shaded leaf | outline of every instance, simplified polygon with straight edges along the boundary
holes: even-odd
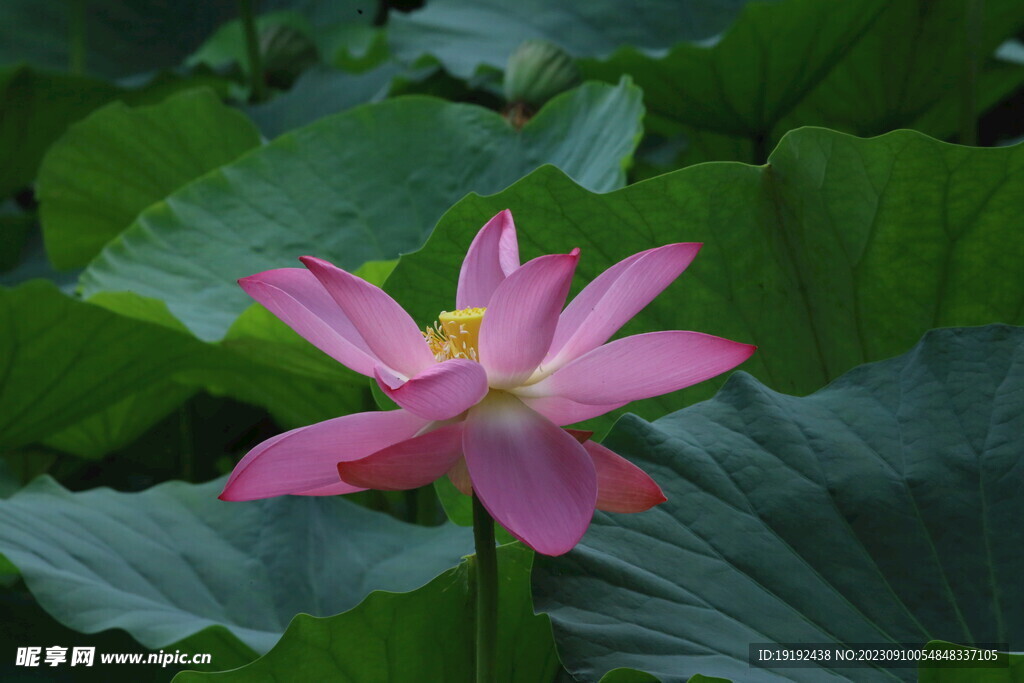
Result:
[[[50,282],[34,280],[13,289],[0,288],[0,452],[51,436],[57,431],[124,400],[127,395],[143,390],[186,366],[201,344],[183,335],[174,333],[163,327],[123,318],[103,308],[65,296]]]
[[[32,231],[35,221],[34,217],[28,214],[17,211],[11,206],[13,202],[0,205],[0,273],[12,269],[20,262],[28,237]]]
[[[616,80],[622,74],[633,74],[645,92],[645,102],[649,108],[648,127],[663,134],[677,133],[681,124],[727,134],[747,136],[767,135],[778,121],[809,93],[875,22],[887,3],[877,0],[863,0],[837,5],[827,0],[789,0],[777,3],[749,3],[721,40],[712,44],[679,43],[663,57],[652,57],[633,47],[624,47],[606,61],[585,60],[580,67],[588,77]]]
[[[954,108],[959,97],[967,46],[965,40],[967,3],[956,0],[939,0],[923,3],[913,0],[897,0],[887,3],[886,10],[865,36],[794,113],[794,120],[803,125],[826,125],[865,135],[875,135],[897,127],[911,125],[937,107]],[[1014,0],[985,0],[980,53],[984,58],[991,55],[1001,43],[1024,27],[1024,5]],[[990,87],[1006,92],[1024,81],[1024,68],[1014,68],[1008,72],[1012,84],[1003,82],[1007,73],[1006,66],[989,63],[979,76],[979,100],[994,104],[993,97],[984,91]],[[1003,78],[988,78],[986,70],[1003,71]],[[925,129],[932,134],[952,133],[947,121],[945,131]],[[784,125],[792,127],[793,122],[787,120]]]
[[[85,418],[41,439],[42,444],[88,459],[97,459],[110,452],[127,446],[184,402],[194,393],[194,389],[169,380],[163,380],[149,385],[102,410],[91,414]]]
[[[526,39],[539,38],[555,43],[574,56],[597,56],[609,54],[621,45],[630,44],[642,49],[666,48],[678,41],[704,39],[725,29],[746,0],[694,0],[684,3],[667,0],[657,0],[640,4],[618,0],[593,0],[584,4],[567,0],[527,0],[511,3],[494,0],[434,0],[415,13],[392,15],[389,24],[389,41],[393,54],[406,61],[415,61],[423,55],[430,55],[438,59],[450,73],[463,78],[471,77],[482,67],[503,70],[509,55]]]
[[[234,15],[237,8],[231,3],[184,0],[169,3],[165,0],[89,0],[83,3],[86,72],[113,78],[174,67],[209,35],[216,26]],[[70,17],[76,3],[29,0],[6,0],[0,7],[0,64],[25,60],[36,66],[59,70],[68,69]]]
[[[49,145],[61,135],[68,125],[119,95],[120,89],[103,81],[64,74],[40,72],[21,66],[0,69],[0,149],[5,150],[4,162],[0,167],[0,198],[4,198],[29,185],[35,177],[39,164]]]
[[[836,5],[828,0],[786,0],[775,4],[750,3],[720,41],[712,44],[679,43],[665,55],[652,55],[627,46],[605,60],[582,60],[581,69],[587,77],[614,81],[629,73],[645,92],[646,127],[665,136],[683,134],[692,141],[690,150],[665,166],[670,168],[715,159],[732,159],[762,163],[769,148],[787,131],[814,124],[866,136],[911,127],[942,139],[956,132],[960,114],[965,42],[965,3],[960,0],[897,0],[882,2],[863,0]],[[1024,82],[1024,68],[984,58],[976,83],[978,112],[991,107]],[[986,1],[981,56],[991,56],[998,44],[1024,27],[1024,6],[1014,0]]]
[[[402,71],[397,65],[388,63],[361,74],[353,74],[324,67],[312,69],[303,74],[289,91],[279,95],[269,102],[248,107],[247,112],[258,125],[266,138],[274,138],[286,132],[311,123],[323,117],[349,109],[360,104],[380,101],[388,95],[392,79]]]

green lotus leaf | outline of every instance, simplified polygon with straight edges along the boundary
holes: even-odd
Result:
[[[331,615],[353,608],[372,590],[408,591],[418,587],[455,563],[473,547],[470,531],[451,525],[431,528],[407,524],[340,498],[286,497],[243,503],[218,501],[223,479],[199,485],[171,482],[137,493],[120,493],[104,488],[73,494],[45,476],[0,503],[0,553],[16,566],[40,605],[60,622],[86,634],[119,627],[153,650],[189,638],[194,652],[207,643],[194,635],[213,626],[217,636],[260,654],[271,648],[295,614]]]
[[[552,168],[540,169],[500,194],[468,197],[447,212],[422,250],[402,257],[385,288],[423,325],[452,308],[460,263],[478,227],[501,209],[512,209],[524,259],[581,248],[575,291],[616,262],[636,252],[672,242],[703,242],[703,250],[680,278],[623,328],[622,335],[661,330],[696,330],[756,345],[760,348],[742,368],[776,390],[798,394],[811,393],[855,365],[892,356],[911,345],[928,329],[944,326],[1024,322],[1024,240],[1007,239],[1007,231],[1024,230],[1024,146],[977,150],[942,143],[907,130],[867,140],[817,128],[788,133],[763,168],[727,162],[696,165],[605,194],[591,194]],[[628,407],[649,420],[712,395],[720,379]],[[606,419],[593,425],[601,431],[611,424]]]
[[[474,679],[474,604],[473,557],[416,590],[402,594],[374,592],[350,612],[323,619],[302,615],[296,616],[277,645],[262,658],[241,669],[213,674],[185,672],[174,678],[176,683],[207,681],[337,681],[341,683],[404,683],[408,681],[469,681]],[[528,581],[533,552],[517,544],[498,547],[499,583],[497,680],[509,683],[548,683],[561,669],[552,641],[548,618],[532,613]]]
[[[50,148],[39,170],[36,193],[48,255],[57,269],[86,265],[107,243],[129,225],[141,211],[196,178],[231,161],[260,143],[259,132],[244,115],[226,106],[208,89],[180,93],[156,105],[131,109],[120,102],[111,103],[73,126]]]
[[[134,224],[106,247],[81,277],[86,297],[105,291],[126,291],[165,302],[172,314],[203,340],[218,340],[252,300],[235,284],[238,278],[271,268],[296,266],[298,256],[316,254],[352,271],[367,261],[392,259],[419,246],[444,210],[468,191],[496,192],[543,163],[554,163],[595,192],[622,186],[625,166],[639,138],[642,112],[639,90],[625,81],[616,87],[590,83],[555,98],[519,132],[497,113],[479,107],[420,97],[398,98],[349,110],[289,133],[194,182],[142,213]]]
[[[551,615],[562,659],[571,673],[589,681],[615,667],[632,667],[652,673],[667,683],[698,673],[741,681],[916,681],[917,669],[869,665],[850,669],[826,663],[819,668],[761,668],[748,665],[749,643],[907,643],[922,647],[935,638],[963,644],[1005,643],[1018,652],[1024,642],[1024,588],[1018,578],[1024,570],[1024,498],[1020,494],[1020,474],[1024,465],[1024,328],[993,325],[931,331],[907,354],[854,369],[810,397],[794,397],[772,391],[745,373],[736,373],[715,398],[651,422],[629,415],[617,424],[604,443],[646,470],[662,485],[669,502],[635,516],[598,513],[579,547],[561,558],[538,557],[533,580],[538,610]]]

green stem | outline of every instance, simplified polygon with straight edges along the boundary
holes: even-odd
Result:
[[[69,17],[69,72],[74,75],[84,75],[86,58],[85,41],[85,0],[68,0]]]
[[[432,484],[417,489],[417,499],[416,522],[421,525],[432,526],[437,524],[437,518],[438,508],[437,497]]]
[[[977,106],[977,78],[981,53],[984,13],[984,0],[965,0],[964,45],[964,59],[961,89],[960,123],[958,141],[963,145],[975,146],[977,142],[977,126],[976,122]]]
[[[476,683],[496,683],[497,618],[498,596],[497,561],[495,545],[494,522],[475,494],[473,500],[473,522],[476,556]]]
[[[239,16],[244,30],[248,59],[251,94],[251,99],[256,102],[264,101],[266,94],[261,53],[253,9],[253,0],[238,0]]]

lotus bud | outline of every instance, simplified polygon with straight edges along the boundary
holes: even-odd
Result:
[[[564,51],[552,43],[537,39],[524,41],[509,58],[504,76],[504,92],[508,104],[525,104],[534,109],[538,109],[546,102],[555,96],[577,85],[581,79],[580,73],[573,59]]]

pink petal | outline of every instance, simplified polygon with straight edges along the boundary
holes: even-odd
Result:
[[[444,426],[416,437],[399,442],[358,460],[337,462],[337,472],[344,481],[352,485],[381,490],[404,490],[424,486],[445,475],[455,462],[462,458],[462,444],[463,422]]]
[[[531,375],[548,351],[558,320],[559,312],[564,304],[578,259],[578,249],[572,253],[541,256],[527,263],[514,272],[499,285],[492,296],[481,324],[479,339],[480,362],[486,370],[492,387],[509,388],[519,385]]]
[[[626,402],[604,405],[588,405],[557,396],[545,396],[534,398],[519,396],[524,404],[539,413],[558,426],[572,424],[599,416],[623,406]]]
[[[473,491],[466,462],[464,457],[460,457],[447,473],[448,478],[457,489],[464,495],[472,495]],[[565,429],[565,431],[582,444],[586,443],[593,435],[592,431],[583,430]]]
[[[467,252],[460,271],[456,301],[458,309],[478,307],[487,307],[491,297],[498,285],[520,265],[516,233],[511,212],[506,209],[495,216],[483,226],[474,239]]]
[[[375,376],[382,391],[403,408],[425,419],[439,421],[451,418],[463,412],[480,401],[488,392],[488,381],[486,372],[478,362],[464,359],[453,359],[432,365],[411,379],[404,380],[382,366],[375,369]]]
[[[454,486],[464,495],[472,495],[472,485],[464,457],[460,457],[447,473],[447,475]]]
[[[593,463],[586,451],[574,437],[533,411],[509,394],[493,391],[485,400],[470,410],[465,426],[463,446],[473,488],[490,514],[514,536],[539,552],[550,555],[563,554],[572,548],[584,534],[592,517],[597,495],[597,480]]]
[[[240,279],[239,284],[248,294],[317,348],[356,372],[372,377],[374,366],[380,362],[338,305],[310,272],[300,268],[284,268],[264,272]]]
[[[587,441],[583,445],[593,461],[597,474],[598,488],[597,509],[620,513],[634,513],[644,511],[667,500],[657,483],[641,469],[604,446],[592,441]]]
[[[645,307],[686,269],[703,245],[696,243],[676,243],[642,252],[617,263],[593,281],[569,304],[561,315],[551,349],[543,363],[544,370],[550,372],[604,343],[627,322]]]
[[[389,295],[379,288],[323,260],[307,256],[300,259],[319,281],[341,308],[374,354],[385,364],[409,377],[414,376],[436,362],[415,322]]]
[[[650,249],[632,255],[622,260],[605,270],[585,286],[562,311],[549,353],[549,357],[553,357],[577,330],[608,290],[629,266],[654,250]]]
[[[346,493],[362,489],[349,485],[340,485],[336,464],[341,460],[358,459],[412,436],[428,422],[404,410],[385,412],[371,412],[348,415],[292,430],[267,440],[253,448],[235,467],[219,497],[223,500],[237,501],[257,499],[289,494],[302,495],[325,495],[324,487],[338,487],[327,491],[334,493]]]
[[[589,352],[537,383],[517,390],[517,394],[523,396],[557,396],[578,402],[598,405],[629,402],[668,393],[708,379],[733,368],[748,359],[757,347],[701,333],[684,331],[665,331],[632,336],[609,343]]]
[[[293,495],[312,496],[326,496],[341,495],[366,490],[363,488],[354,486],[346,482],[340,480],[334,483],[301,492]]]

